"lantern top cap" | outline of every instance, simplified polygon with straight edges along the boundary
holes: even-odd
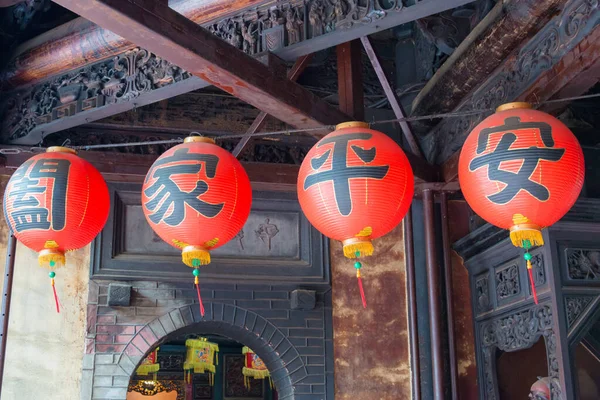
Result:
[[[336,130],[338,130],[348,128],[369,128],[369,124],[365,122],[357,121],[349,121],[351,122],[346,122],[336,125]]]
[[[46,152],[48,153],[53,152],[59,152],[64,153],[77,154],[77,151],[71,148],[60,146],[52,146],[48,148],[47,148]]]
[[[496,112],[500,112],[509,110],[518,109],[532,109],[532,104],[525,102],[511,102],[513,103],[508,103],[501,105],[496,108]]]
[[[210,138],[202,136],[189,136],[184,139],[184,143],[206,143],[215,144],[214,140]]]

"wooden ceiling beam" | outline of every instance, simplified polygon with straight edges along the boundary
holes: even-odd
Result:
[[[298,128],[314,128],[327,124],[337,124],[349,118],[344,114],[302,87],[279,75],[252,57],[235,48],[157,0],[136,1],[132,0],[56,0],[57,3],[173,63],[205,81],[233,95],[280,120]]]

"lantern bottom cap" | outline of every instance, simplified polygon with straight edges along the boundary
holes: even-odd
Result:
[[[55,269],[64,266],[66,262],[65,255],[62,251],[55,249],[44,249],[39,252],[38,259],[39,265],[44,268],[51,269]]]
[[[204,248],[200,246],[185,246],[182,251],[182,259],[183,263],[190,267],[195,268],[201,265],[208,265],[211,261],[210,253]]]
[[[343,240],[343,249],[345,257],[350,258],[357,258],[356,252],[358,252],[362,258],[362,256],[371,256],[374,251],[374,247],[372,243],[370,238],[366,237],[354,237],[354,238]]]
[[[510,227],[510,237],[512,242],[515,247],[524,247],[524,241],[530,241],[531,247],[538,246],[543,246],[544,242],[543,237],[540,226],[535,224],[518,224]]]

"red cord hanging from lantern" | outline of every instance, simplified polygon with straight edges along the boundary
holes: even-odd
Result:
[[[307,154],[300,168],[297,188],[300,205],[304,213],[313,226],[328,237],[343,242],[344,255],[349,258],[372,255],[374,250],[371,240],[385,235],[399,224],[408,210],[413,197],[414,183],[412,169],[406,156],[402,150],[393,140],[383,133],[370,129],[368,123],[358,122],[348,122],[337,126],[335,131],[322,138]],[[366,309],[366,304],[360,270],[363,264],[357,261],[355,265],[363,305]]]
[[[209,138],[194,136],[185,139],[184,143],[171,148],[155,161],[146,176],[142,191],[142,204],[144,213],[150,226],[164,241],[182,251],[182,261],[190,267],[194,268],[193,273],[202,316],[204,311],[199,288],[199,267],[210,263],[210,251],[224,245],[240,231],[248,218],[250,212],[252,196],[250,181],[240,162],[231,154],[217,145]]]
[[[16,238],[27,247],[39,253],[38,259],[40,266],[50,269],[50,275],[57,312],[61,311],[54,284],[55,270],[65,264],[65,253],[84,247],[92,241],[103,228],[107,220],[110,206],[108,188],[100,173],[87,161],[77,156],[73,149],[58,146],[48,148],[46,152],[33,156],[16,170],[9,181],[4,194],[4,208],[5,218]]]
[[[503,229],[509,229],[513,245],[524,248],[526,260],[534,302],[538,303],[532,271],[530,248],[544,244],[541,229],[554,224],[566,214],[578,198],[584,182],[584,161],[582,149],[574,135],[562,122],[548,114],[532,109],[529,103],[510,103],[499,107],[496,112],[476,126],[465,141],[459,160],[459,181],[464,197],[473,210],[486,221]]]

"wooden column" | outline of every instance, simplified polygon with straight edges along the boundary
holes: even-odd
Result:
[[[338,98],[339,96],[339,107],[341,111],[359,121],[364,121],[364,99],[362,75],[361,50],[361,45],[359,40],[354,40],[337,46]]]
[[[436,226],[435,215],[434,192],[426,189],[423,193],[426,258],[429,310],[429,315],[431,338],[432,367],[434,400],[445,400],[444,379],[444,370],[443,347],[441,312],[441,298],[440,269],[437,255],[438,249],[436,245]]]

